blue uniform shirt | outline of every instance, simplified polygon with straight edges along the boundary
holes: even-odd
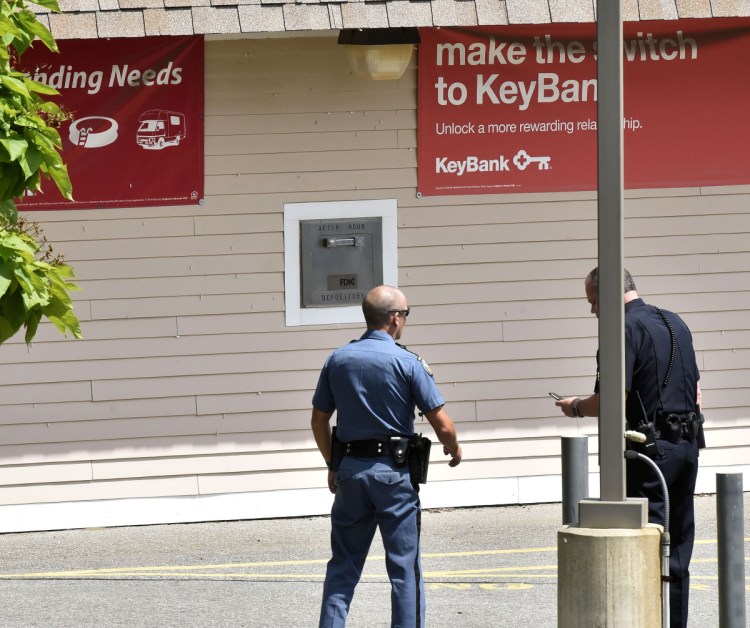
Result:
[[[408,435],[413,433],[415,406],[424,413],[443,405],[444,401],[427,366],[414,354],[396,344],[393,338],[384,331],[366,331],[361,338],[334,351],[325,362],[313,398],[312,406],[325,413],[337,412],[337,438],[343,442],[367,439],[383,439],[392,434]]]

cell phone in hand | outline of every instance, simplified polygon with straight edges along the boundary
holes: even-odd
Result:
[[[547,393],[556,400],[561,400],[562,398],[561,396],[556,393],[552,392]]]

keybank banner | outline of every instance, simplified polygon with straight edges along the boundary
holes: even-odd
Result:
[[[64,200],[53,183],[46,180],[42,192],[26,197],[19,208],[23,210],[44,209],[68,209],[193,204],[202,202],[204,187],[204,42],[202,36],[58,41],[59,53],[52,53],[39,43],[21,57],[20,69],[36,80],[56,88],[61,94],[54,99],[73,117],[58,128],[63,144],[62,158],[68,167],[73,187],[74,202]]]
[[[596,24],[547,24],[506,27],[420,29],[418,76],[418,191],[424,195],[473,194],[595,190],[597,185],[597,131]],[[747,79],[747,60],[750,56],[750,19],[742,18],[624,23],[624,111],[625,185],[629,189],[750,184],[750,168],[741,156],[750,142],[750,83]]]

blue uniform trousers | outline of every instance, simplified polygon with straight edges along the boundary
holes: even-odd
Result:
[[[668,488],[670,513],[669,531],[670,537],[670,628],[683,628],[687,627],[689,587],[689,565],[693,549],[695,532],[694,511],[694,496],[698,466],[698,449],[696,443],[682,440],[675,444],[665,440],[657,440],[658,455],[654,461],[662,472]],[[665,526],[665,506],[662,488],[658,478],[651,467],[639,460],[628,460],[627,465],[627,494],[631,497],[647,497],[649,506],[649,522]]]
[[[424,595],[419,543],[421,512],[418,494],[411,484],[408,468],[397,468],[390,457],[365,459],[346,456],[342,461],[336,476],[337,488],[331,515],[332,530],[331,535],[332,557],[327,566],[319,628],[330,628],[344,626],[356,585],[359,581],[376,528],[380,529],[386,556],[386,566],[391,584],[391,626],[402,628],[423,628],[425,616]]]

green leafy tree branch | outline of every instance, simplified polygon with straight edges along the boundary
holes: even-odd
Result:
[[[27,7],[23,0],[0,0],[0,344],[14,335],[21,327],[25,328],[25,342],[31,343],[42,317],[46,317],[65,335],[69,331],[76,339],[81,337],[80,323],[73,312],[70,291],[77,289],[72,268],[54,253],[38,225],[17,215],[16,201],[28,192],[40,192],[43,179],[52,179],[64,198],[72,200],[72,187],[67,169],[61,157],[62,143],[56,127],[71,116],[55,103],[43,97],[58,95],[56,90],[32,79],[14,68],[14,64],[37,39],[54,52],[58,46],[49,31]],[[56,12],[60,11],[57,0],[38,0],[37,4]]]

